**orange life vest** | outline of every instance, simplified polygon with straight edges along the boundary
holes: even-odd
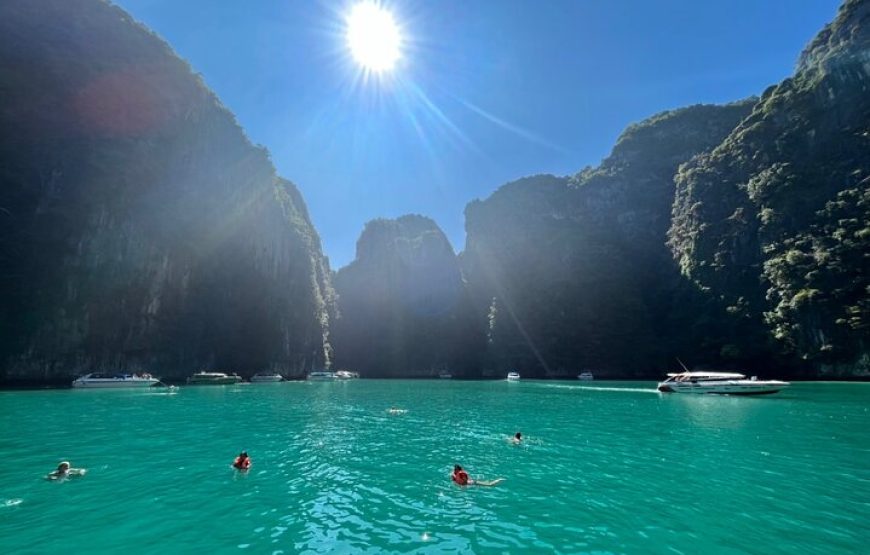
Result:
[[[249,468],[251,463],[250,458],[246,458],[242,459],[241,457],[237,457],[234,462],[233,465],[235,468],[245,470]]]
[[[468,484],[469,478],[468,474],[463,470],[458,471],[452,474],[452,480],[459,485],[463,486]]]

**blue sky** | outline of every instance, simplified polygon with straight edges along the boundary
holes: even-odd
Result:
[[[758,93],[791,74],[802,47],[836,14],[837,0],[543,0],[386,0],[382,3],[393,12],[406,43],[398,67],[381,79],[364,81],[345,44],[344,17],[355,2],[300,0],[119,0],[115,1],[165,39],[196,70],[236,116],[253,142],[267,146],[279,173],[299,185],[334,269],[351,262],[360,231],[367,220],[416,212],[435,219],[458,251],[464,247],[463,208],[472,198],[484,198],[505,182],[536,173],[571,174],[605,157],[622,129],[659,111],[697,103],[724,103]]]

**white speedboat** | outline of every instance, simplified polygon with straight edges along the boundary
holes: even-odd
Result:
[[[189,385],[226,385],[235,384],[241,382],[242,378],[235,373],[229,374],[218,372],[198,372],[186,380]]]
[[[307,379],[310,381],[331,381],[336,379],[336,373],[330,371],[322,370],[320,371],[313,371],[308,374]]]
[[[154,378],[149,374],[113,374],[92,373],[79,377],[72,382],[72,387],[77,388],[131,388],[150,387],[160,382],[159,379]]]
[[[351,379],[355,379],[359,378],[359,374],[360,373],[346,370],[338,370],[335,374],[336,379],[346,380]]]
[[[448,372],[444,371],[438,374],[439,379],[452,379],[453,375]]]
[[[258,373],[250,377],[250,383],[259,383],[280,382],[284,379],[282,375],[278,373],[273,373],[268,372],[264,373]]]
[[[591,372],[587,371],[585,371],[580,373],[577,377],[580,380],[589,381],[594,380],[594,376]]]
[[[521,378],[520,374],[514,371],[507,374],[507,381],[519,381]]]
[[[692,371],[677,373],[669,373],[667,380],[659,383],[657,389],[661,392],[665,392],[697,394],[754,395],[773,394],[790,385],[789,382],[774,380],[760,380],[753,376],[749,378],[742,374],[736,373]]]

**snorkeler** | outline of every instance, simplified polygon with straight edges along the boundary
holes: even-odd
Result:
[[[46,478],[50,480],[58,480],[75,476],[82,476],[86,473],[86,469],[71,468],[71,464],[67,461],[62,461],[58,466],[56,470],[48,474]]]
[[[251,465],[251,460],[246,451],[242,451],[235,459],[232,465],[235,468],[239,470],[248,470]]]
[[[451,478],[457,485],[464,486],[470,485],[485,486],[492,486],[496,485],[504,480],[503,477],[495,480],[489,481],[473,480],[461,466],[457,464],[454,468]]]

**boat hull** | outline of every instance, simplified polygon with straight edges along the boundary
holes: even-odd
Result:
[[[159,382],[158,379],[147,379],[113,380],[75,380],[72,384],[72,388],[93,389],[110,389],[133,388],[145,388],[153,386]]]
[[[225,376],[227,377],[211,378],[188,378],[187,385],[233,385],[241,382],[242,378],[238,376]]]
[[[784,382],[777,382],[747,381],[744,383],[728,383],[712,384],[669,382],[663,382],[658,385],[658,391],[666,393],[701,394],[710,394],[744,396],[775,394],[791,384]]]

